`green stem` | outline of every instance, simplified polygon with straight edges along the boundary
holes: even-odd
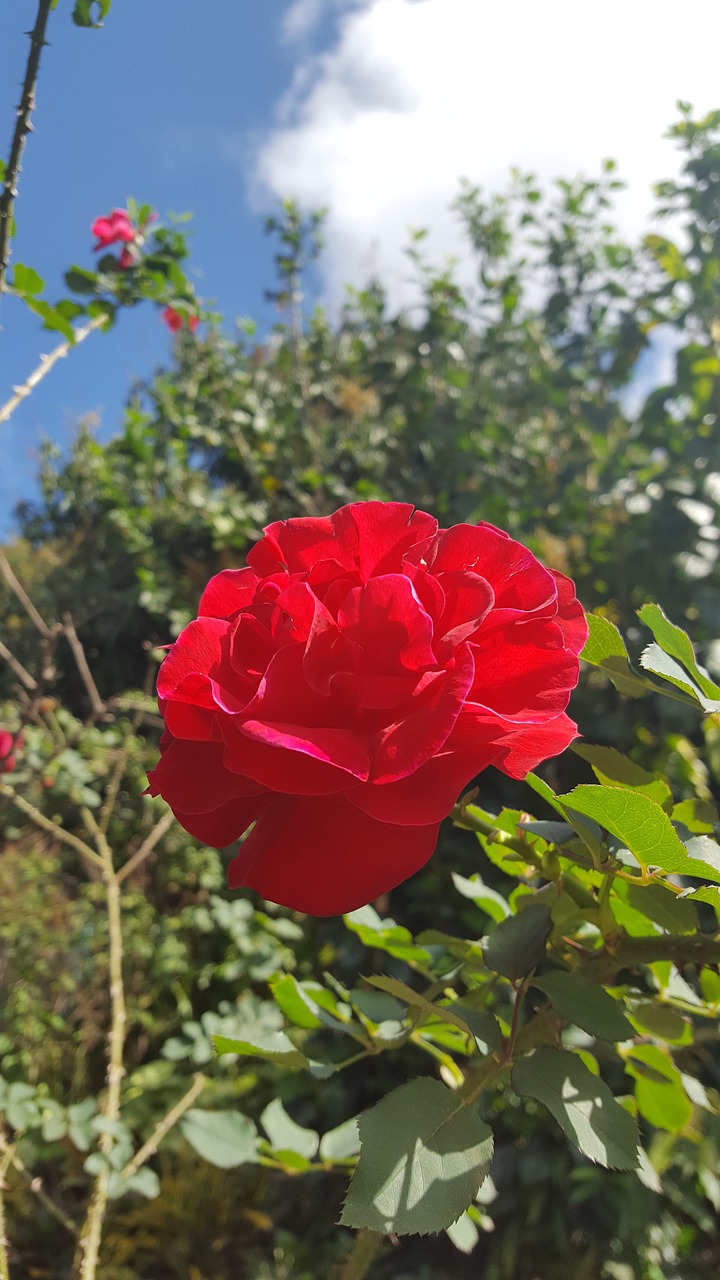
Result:
[[[382,1245],[383,1237],[382,1233],[364,1228],[357,1234],[353,1246],[340,1274],[340,1280],[365,1280],[371,1264],[377,1255]]]
[[[710,937],[701,934],[685,936],[668,935],[649,937],[623,937],[613,945],[607,945],[583,961],[578,970],[583,976],[600,983],[605,983],[622,969],[654,964],[659,961],[671,961],[679,968],[690,964],[699,965],[720,965],[720,937]]]
[[[160,1120],[152,1134],[122,1171],[121,1176],[125,1178],[130,1178],[139,1170],[156,1151],[163,1138],[175,1125],[198,1097],[206,1085],[206,1077],[201,1073],[196,1073],[191,1087],[175,1106]]]

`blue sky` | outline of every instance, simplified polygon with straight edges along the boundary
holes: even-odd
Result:
[[[229,327],[237,316],[251,316],[266,328],[274,316],[262,293],[272,282],[272,244],[263,234],[264,214],[279,195],[295,195],[311,206],[332,206],[319,287],[331,308],[340,300],[345,282],[361,283],[370,270],[381,271],[396,304],[412,300],[403,251],[409,225],[431,225],[430,250],[437,259],[463,255],[456,224],[447,210],[462,174],[490,188],[502,186],[512,163],[550,177],[596,171],[602,156],[615,156],[630,185],[617,210],[623,231],[635,237],[645,230],[652,181],[675,172],[675,156],[662,136],[681,97],[703,111],[720,105],[715,52],[720,45],[720,7],[715,0],[695,0],[687,23],[675,0],[611,0],[579,7],[575,0],[516,0],[501,6],[486,0],[115,0],[102,30],[78,30],[70,21],[71,0],[58,0],[43,55],[34,133],[28,141],[17,209],[15,259],[34,266],[48,282],[48,297],[62,297],[62,274],[71,263],[92,264],[90,222],[131,195],[159,210],[193,213],[191,272],[199,294],[216,302]],[[44,433],[66,448],[82,414],[98,414],[101,439],[117,430],[130,384],[170,357],[171,341],[155,310],[143,306],[122,316],[110,335],[95,335],[68,357],[0,430],[0,536],[10,531],[13,504],[34,494],[37,444]],[[4,297],[0,314],[0,404],[56,341],[11,297]],[[9,142],[36,0],[17,0],[0,8],[0,155]]]

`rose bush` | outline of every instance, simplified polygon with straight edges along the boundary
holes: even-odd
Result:
[[[226,847],[255,823],[229,868],[230,887],[248,885],[270,900],[319,916],[350,911],[393,887],[423,866],[435,847],[440,823],[469,782],[490,764],[516,779],[571,743],[577,728],[565,713],[588,630],[571,581],[543,567],[527,549],[488,523],[440,530],[435,518],[404,503],[352,503],[326,518],[301,518],[272,524],[249,554],[247,568],[223,571],[210,581],[200,602],[199,617],[185,628],[161,664],[157,691],[166,726],[158,766],[150,773],[150,792],[163,796],[187,831],[212,846]]]

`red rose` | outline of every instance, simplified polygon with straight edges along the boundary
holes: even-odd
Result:
[[[422,867],[434,850],[440,822],[473,777],[490,764],[516,779],[567,746],[576,735],[576,726],[564,713],[579,672],[578,657],[588,630],[571,581],[543,567],[527,549],[490,524],[462,525],[440,532],[434,518],[405,504],[372,502],[347,505],[328,518],[302,518],[272,524],[248,556],[248,568],[224,571],[209,581],[196,619],[182,632],[161,665],[157,689],[166,724],[160,761],[150,775],[150,792],[163,795],[186,830],[209,845],[225,847],[256,823],[229,868],[230,887],[248,885],[271,900],[318,916],[347,912],[390,889]]]
[[[14,748],[23,745],[21,736],[14,740],[13,735],[6,730],[0,729],[0,774],[12,772],[16,766],[16,757],[11,753]]]
[[[91,227],[91,233],[97,238],[97,242],[93,247],[95,251],[105,248],[117,242],[131,242],[135,237],[136,231],[126,210],[122,209],[113,209],[109,216],[96,218]]]
[[[171,307],[166,307],[162,313],[162,318],[170,331],[175,334],[185,326],[193,334],[199,326],[199,316],[192,314],[185,315],[185,313],[180,312]]]

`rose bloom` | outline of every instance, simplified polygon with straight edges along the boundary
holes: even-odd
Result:
[[[424,865],[435,847],[440,822],[475,775],[490,765],[517,779],[573,741],[577,727],[564,712],[579,675],[578,655],[588,634],[584,614],[569,579],[543,567],[526,548],[486,522],[439,530],[435,518],[404,503],[352,503],[326,518],[300,518],[271,524],[249,554],[247,568],[223,571],[210,581],[201,599],[198,618],[184,629],[161,664],[157,691],[165,721],[161,760],[149,776],[151,794],[164,796],[185,830],[209,845],[224,848],[255,823],[229,868],[230,887],[251,886],[267,899],[315,915],[350,911],[394,887]]]
[[[106,217],[98,217],[91,226],[91,232],[97,239],[97,243],[92,247],[96,251],[118,242],[130,242],[136,237],[136,231],[126,210],[117,208]]]
[[[199,316],[190,314],[187,316],[171,307],[167,307],[162,313],[162,318],[169,330],[173,333],[180,331],[185,326],[193,334],[199,326]]]
[[[16,757],[11,753],[13,749],[13,735],[4,729],[0,729],[0,774],[12,772],[16,766]],[[15,740],[14,746],[18,747],[22,745],[22,740],[20,737]]]

